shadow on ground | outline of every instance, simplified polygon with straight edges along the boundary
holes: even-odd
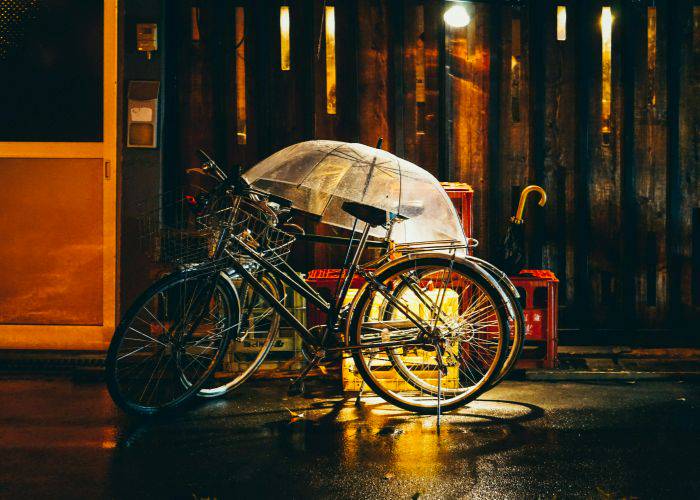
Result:
[[[0,397],[8,403],[0,409],[3,457],[11,457],[0,473],[0,496],[90,496],[194,498],[263,497],[403,498],[504,497],[697,497],[700,493],[697,458],[699,385],[692,383],[658,382],[622,383],[555,383],[511,382],[503,384],[460,411],[444,416],[439,431],[434,417],[414,416],[369,395],[358,407],[353,398],[345,398],[331,385],[317,384],[307,397],[287,398],[284,383],[254,382],[223,400],[203,402],[183,413],[149,420],[129,418],[114,408],[100,384],[77,384],[60,380],[7,380],[0,382]]]

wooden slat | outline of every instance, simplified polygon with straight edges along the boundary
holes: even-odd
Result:
[[[575,292],[575,237],[578,231],[576,221],[576,209],[579,199],[575,173],[576,113],[572,112],[576,107],[576,97],[575,93],[576,75],[575,46],[577,42],[572,23],[580,22],[567,5],[567,40],[561,41],[556,40],[556,12],[554,6],[548,5],[542,15],[542,28],[545,39],[545,120],[544,139],[545,143],[544,168],[544,187],[548,194],[548,203],[544,210],[545,216],[544,224],[546,232],[543,253],[543,266],[553,270],[560,280],[559,299],[562,307],[561,325],[571,326],[572,312],[569,306],[573,304]]]
[[[592,85],[595,81],[592,62],[593,56],[592,49],[595,45],[594,40],[599,38],[595,13],[583,2],[575,2],[569,6],[573,16],[572,23],[575,40],[575,112],[576,116],[575,151],[575,189],[577,196],[574,233],[576,252],[574,256],[574,269],[576,285],[574,299],[576,312],[574,321],[580,329],[588,329],[591,324],[590,306],[591,302],[591,286],[589,272],[589,250],[593,243],[589,239],[589,232],[591,161],[589,146],[589,134],[594,133],[590,123]]]
[[[388,34],[389,30],[387,14],[388,10],[388,0],[358,0],[360,22],[358,28],[358,36],[359,98],[358,107],[360,129],[359,133],[360,143],[374,146],[380,136],[384,138],[384,150],[393,151],[394,142],[389,113],[390,103],[390,93],[388,87],[388,67],[389,63]]]
[[[597,21],[593,31],[596,35],[590,47],[593,75],[589,98],[590,106],[589,152],[591,156],[589,201],[590,205],[590,259],[589,278],[591,283],[592,297],[590,314],[595,327],[616,328],[623,325],[623,317],[619,313],[622,304],[621,251],[621,173],[621,141],[622,91],[620,77],[620,52],[621,42],[618,10],[613,10],[614,21],[612,32],[612,77],[611,130],[609,140],[604,137],[602,122],[602,56],[600,19],[602,2],[587,3]]]
[[[498,259],[508,220],[514,213],[515,209],[511,195],[513,191],[518,192],[533,180],[531,134],[530,93],[531,89],[530,64],[530,43],[527,8],[502,6],[497,16],[500,20],[502,58],[498,69],[500,73],[500,100],[498,140],[498,162],[492,165],[490,174],[498,177],[497,191],[492,193],[497,203],[492,204],[496,210],[490,212],[490,223],[495,226],[492,257]],[[525,215],[528,221],[525,227],[527,235],[526,245],[532,242],[532,238],[535,219],[531,203]],[[508,194],[498,197],[498,193]]]
[[[438,64],[439,54],[439,45],[444,42],[442,14],[441,4],[425,1],[424,6],[424,43],[426,80],[425,85],[425,101],[423,113],[424,117],[424,134],[418,138],[418,153],[416,157],[418,164],[438,177],[440,172],[439,161],[439,146],[440,138],[439,109],[441,77],[444,73]]]
[[[531,2],[535,9],[528,12],[533,23],[529,25],[530,54],[528,59],[523,56],[524,61],[530,60],[530,65],[525,64],[524,68],[529,74],[528,82],[530,86],[528,94],[530,98],[531,105],[529,111],[530,120],[532,127],[529,133],[529,139],[532,151],[527,163],[531,163],[531,169],[530,180],[539,185],[544,185],[545,175],[544,161],[545,155],[545,118],[546,114],[545,101],[546,92],[545,85],[545,31],[540,28],[540,23],[536,21],[549,5],[546,1],[539,0]],[[545,244],[544,244],[548,229],[545,225],[544,210],[533,202],[528,210],[530,222],[528,226],[530,243],[528,250],[528,267],[540,268],[543,264]],[[525,109],[521,102],[518,108]],[[516,117],[514,107],[513,112],[514,121]]]
[[[696,326],[700,316],[700,135],[698,130],[700,122],[700,5],[685,0],[674,5],[669,28],[674,33],[669,42],[669,53],[676,51],[674,59],[669,59],[669,64],[677,63],[675,69],[669,67],[669,119],[678,108],[678,120],[669,124],[669,148],[678,147],[678,154],[669,155],[669,184],[673,183],[669,203],[669,215],[670,235],[675,238],[669,256],[670,260],[677,263],[677,269],[671,269],[669,279],[672,285],[670,291],[670,301],[678,301],[676,318],[680,327],[688,329],[691,334],[697,334]]]
[[[449,67],[446,77],[446,91],[451,93],[447,110],[451,179],[469,183],[475,189],[474,206],[474,236],[481,241],[477,253],[484,256],[489,254],[488,227],[488,170],[487,165],[488,139],[489,58],[488,41],[488,10],[490,6],[482,4],[473,4],[470,24],[464,28],[448,28],[446,34],[446,57]]]
[[[509,71],[503,71],[504,61],[508,58],[504,33],[509,33],[509,26],[502,27],[505,23],[502,18],[505,7],[495,7],[489,10],[489,48],[490,52],[488,122],[489,150],[488,149],[489,192],[498,194],[501,190],[502,177],[501,158],[501,111],[503,99],[503,94],[501,90],[503,80],[508,79]],[[503,249],[501,243],[504,238],[504,230],[507,224],[507,217],[502,209],[503,203],[502,197],[490,195],[488,207],[492,216],[489,227],[488,239],[493,242],[491,259],[498,264],[502,256]],[[504,94],[506,99],[508,94]]]
[[[400,68],[402,81],[401,92],[394,94],[396,98],[402,101],[402,124],[395,123],[397,138],[403,142],[403,157],[415,163],[422,165],[418,156],[421,136],[419,132],[422,128],[424,122],[419,122],[424,116],[425,90],[425,55],[424,44],[419,38],[423,31],[419,27],[424,25],[424,6],[418,2],[404,2],[403,8],[393,10],[402,10],[401,26],[393,26],[395,43],[397,38],[401,38],[401,51],[402,59]],[[418,75],[421,75],[421,84],[418,83]],[[394,68],[395,73],[399,68]]]
[[[667,166],[667,94],[666,90],[667,38],[667,4],[659,2],[656,11],[656,30],[648,30],[649,10],[644,8],[637,25],[642,27],[629,34],[636,50],[635,59],[637,63],[634,110],[635,158],[634,166],[636,177],[635,187],[636,225],[636,240],[633,248],[636,264],[634,273],[635,289],[634,300],[636,308],[638,326],[644,328],[657,328],[665,325],[668,311],[668,274],[666,258]]]

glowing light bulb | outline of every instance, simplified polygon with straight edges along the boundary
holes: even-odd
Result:
[[[468,25],[470,21],[470,17],[466,10],[464,6],[460,5],[454,5],[445,12],[443,16],[445,23],[454,28],[460,28],[464,27]]]

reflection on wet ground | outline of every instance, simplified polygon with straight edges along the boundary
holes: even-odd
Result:
[[[75,384],[67,380],[1,380],[0,385],[0,446],[4,463],[0,470],[0,497],[32,496],[71,497],[169,497],[196,498],[260,496],[267,497],[402,498],[505,497],[700,497],[697,451],[699,384],[685,382],[593,383],[550,383],[506,382],[459,412],[444,416],[439,432],[434,417],[414,416],[369,396],[357,407],[353,398],[343,398],[333,385],[317,382],[307,397],[287,398],[285,383],[257,381],[221,401],[206,401],[180,414],[148,420],[131,419],[115,409],[101,384]]]

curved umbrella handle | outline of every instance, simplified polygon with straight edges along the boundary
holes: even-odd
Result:
[[[521,193],[516,213],[513,218],[513,222],[519,223],[523,223],[523,214],[525,207],[525,203],[527,198],[532,191],[536,192],[540,194],[540,199],[538,203],[541,206],[545,206],[547,199],[547,195],[544,189],[537,185],[530,185],[525,187]]]

